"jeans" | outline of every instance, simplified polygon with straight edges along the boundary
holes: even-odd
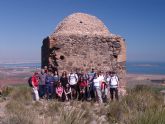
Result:
[[[95,98],[95,89],[93,81],[92,83],[91,81],[89,85],[91,86],[89,87],[88,88],[88,98]]]
[[[46,91],[47,97],[48,99],[52,98],[53,92],[54,94],[54,89],[53,84],[49,83],[51,84],[46,84]]]
[[[39,96],[42,98],[45,94],[46,90],[46,86],[44,85],[39,85]]]

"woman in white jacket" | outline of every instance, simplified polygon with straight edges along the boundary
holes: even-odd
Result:
[[[94,86],[96,91],[96,96],[99,103],[103,103],[101,89],[101,84],[104,80],[104,77],[101,73],[100,71],[98,74],[97,73],[93,81],[94,82]]]

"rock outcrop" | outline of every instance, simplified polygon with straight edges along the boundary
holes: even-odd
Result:
[[[87,14],[79,13],[75,13],[65,18],[57,27],[54,33],[43,40],[42,53],[42,67],[47,66],[49,67],[49,70],[58,70],[60,73],[65,70],[68,71],[77,69],[81,69],[89,71],[91,68],[95,68],[96,70],[109,71],[116,71],[121,80],[122,86],[124,86],[125,82],[125,75],[126,71],[125,67],[126,57],[126,47],[124,38],[120,36],[112,34],[102,22],[102,21],[95,17]]]

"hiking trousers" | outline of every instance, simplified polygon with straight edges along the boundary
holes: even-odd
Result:
[[[97,99],[99,103],[103,103],[102,96],[101,88],[99,87],[95,87],[96,91]]]
[[[110,96],[112,101],[114,98],[114,94],[115,92],[115,97],[117,101],[118,99],[118,88],[110,88]]]
[[[39,101],[39,95],[37,87],[34,87],[32,88],[33,92],[33,99],[37,101]]]
[[[41,98],[45,95],[46,91],[46,85],[39,85],[39,95]]]

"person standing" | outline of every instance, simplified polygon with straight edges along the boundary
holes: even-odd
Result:
[[[110,74],[110,72],[106,72],[105,76],[104,77],[104,82],[102,82],[101,89],[102,89],[102,93],[103,101],[106,102],[107,102],[107,99],[109,87],[110,77],[111,79]]]
[[[63,87],[65,88],[68,83],[68,79],[66,71],[63,71],[62,76],[60,78],[60,82],[61,82]]]
[[[113,72],[111,73],[110,84],[110,95],[112,102],[114,98],[114,93],[115,95],[115,99],[118,100],[118,91],[119,85],[119,81],[118,77],[117,77],[115,72]]]
[[[88,99],[95,99],[95,95],[94,82],[93,81],[96,75],[95,71],[93,68],[92,71],[89,72],[88,75],[89,76],[88,85],[89,90],[88,95]]]
[[[56,88],[60,80],[60,78],[57,71],[54,71],[54,80],[53,87],[54,91],[53,94],[53,98],[57,97],[56,96]]]
[[[41,69],[41,74],[39,76],[39,94],[40,98],[43,98],[45,96],[46,88],[46,83],[45,85],[46,78],[46,74],[44,69]]]
[[[35,72],[31,79],[32,83],[33,97],[34,100],[39,101],[39,96],[38,89],[39,81],[38,72]]]
[[[89,97],[87,97],[91,95],[87,94],[90,92],[89,87],[89,76],[87,72],[88,71],[83,71],[82,75],[83,74],[82,76],[84,81],[86,82],[85,95],[86,100],[88,100]]]
[[[94,86],[96,90],[95,93],[96,93],[95,97],[96,95],[96,99],[99,103],[103,103],[101,89],[101,83],[103,82],[104,78],[101,74],[99,71],[98,75],[97,73],[93,81],[94,82]]]
[[[54,80],[55,82],[53,73],[49,71],[46,77],[46,89],[47,99],[51,99],[53,94],[55,90],[53,86],[54,84]]]
[[[78,86],[77,84],[78,80],[78,75],[71,70],[71,71],[68,77],[68,81],[71,87],[72,93],[72,98],[75,99],[77,98]]]
[[[44,73],[48,74],[48,67],[46,66],[44,66]]]

